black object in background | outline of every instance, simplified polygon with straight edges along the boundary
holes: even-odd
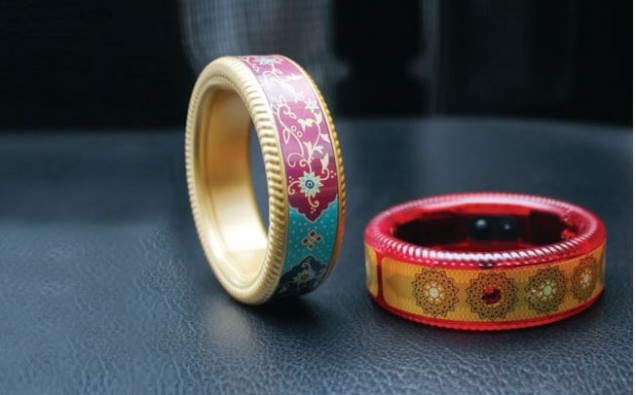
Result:
[[[418,56],[422,37],[422,19],[421,2],[416,0],[403,0],[389,3],[380,0],[352,1],[348,0],[334,0],[334,35],[336,55],[347,63],[351,73],[338,85],[337,96],[337,111],[346,115],[379,116],[422,115],[426,106],[423,83],[408,72],[408,64]]]
[[[603,2],[584,0],[553,1],[521,0],[512,1],[478,0],[458,0],[451,2],[441,1],[439,81],[437,94],[438,112],[454,114],[475,114],[554,118],[616,123],[631,126],[632,119],[632,2],[624,0]]]
[[[186,62],[180,39],[178,5],[177,0],[101,0],[81,1],[61,0],[5,1],[0,6],[0,45],[2,52],[0,63],[0,77],[2,84],[0,91],[0,128],[31,127],[84,127],[159,126],[183,124],[192,78],[191,72]]]
[[[632,88],[631,1],[594,2],[589,0],[568,0],[560,2],[536,0],[497,1],[493,0],[359,1],[334,0],[324,3],[296,3],[292,8],[282,0],[265,0],[263,21],[302,20],[295,28],[311,29],[313,24],[332,26],[333,47],[320,49],[341,58],[349,70],[330,106],[338,116],[382,117],[446,114],[542,118],[615,123],[631,126]],[[180,0],[91,0],[35,0],[27,2],[12,1],[0,3],[0,80],[0,128],[155,127],[183,125],[189,94],[195,77],[186,59],[181,32],[188,19],[179,15]],[[222,47],[240,50],[248,44],[244,30],[228,30],[223,42],[231,43]],[[221,12],[231,6],[213,0],[204,0],[203,12]],[[315,75],[319,83],[338,81],[334,70],[328,67]],[[248,1],[231,3],[240,19],[253,8]],[[298,33],[292,29],[276,28],[281,38]],[[316,12],[316,7],[330,7],[332,12]],[[286,54],[294,57],[294,47],[288,44]],[[276,41],[267,44],[277,49]]]

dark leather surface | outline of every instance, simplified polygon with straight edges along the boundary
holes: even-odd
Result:
[[[136,131],[0,133],[0,394],[266,393],[502,393],[629,393],[632,385],[632,136],[629,131],[599,126],[496,120],[451,120],[337,122],[343,148],[348,186],[348,227],[340,260],[329,280],[316,292],[300,299],[257,308],[237,304],[222,291],[203,256],[190,214],[184,178],[182,132],[174,130],[152,133]],[[596,306],[576,317],[542,328],[498,333],[469,333],[421,326],[387,314],[372,303],[365,292],[362,230],[373,214],[393,204],[431,194],[476,190],[514,191],[546,195],[575,202],[592,209],[604,219],[609,230],[607,290]],[[258,188],[262,202],[263,181]]]

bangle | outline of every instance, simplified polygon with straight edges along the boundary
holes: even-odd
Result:
[[[477,193],[440,196],[403,204],[381,213],[370,222],[365,232],[367,287],[373,300],[383,308],[404,318],[426,324],[457,329],[480,330],[495,330],[521,328],[545,324],[569,317],[589,307],[602,293],[604,281],[606,235],[604,225],[595,215],[580,207],[564,202],[534,196],[494,193]]]
[[[186,167],[189,193],[195,223],[206,257],[220,283],[231,296],[244,303],[261,304],[275,297],[298,295],[314,290],[331,270],[341,244],[344,226],[345,188],[342,160],[334,124],[322,96],[312,80],[300,66],[284,56],[264,56],[223,57],[212,62],[203,70],[194,87],[189,107],[186,130]],[[269,197],[269,224],[267,232],[263,225],[255,202],[249,167],[249,136],[250,122],[254,125],[263,157]]]

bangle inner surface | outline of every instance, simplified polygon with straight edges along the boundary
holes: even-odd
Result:
[[[256,202],[250,174],[249,151],[249,135],[251,118],[241,99],[233,90],[224,88],[220,82],[220,86],[213,86],[207,89],[198,117],[197,125],[200,129],[195,150],[195,174],[199,206],[205,219],[203,241],[210,244],[211,250],[226,278],[238,286],[248,286],[256,279],[262,266],[267,246],[267,234],[262,222]]]
[[[429,210],[411,214],[397,220],[392,232],[395,237],[406,242],[431,249],[458,252],[492,252],[525,249],[554,244],[576,236],[580,231],[575,221],[565,221],[561,213],[527,207],[496,204],[466,204],[455,207],[436,210]]]

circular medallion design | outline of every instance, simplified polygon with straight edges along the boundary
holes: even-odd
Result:
[[[480,273],[476,279],[471,280],[469,288],[467,290],[468,297],[467,301],[470,306],[472,311],[476,313],[483,319],[493,319],[504,318],[514,307],[517,301],[517,289],[513,280],[506,277],[504,273],[492,273]]]
[[[526,299],[530,307],[540,313],[545,313],[557,310],[559,305],[563,302],[567,288],[567,282],[564,274],[558,269],[553,267],[551,268],[541,269],[533,276],[529,280],[525,288],[526,294]]]
[[[421,273],[417,274],[413,283],[413,295],[416,300],[417,305],[425,312],[434,316],[444,316],[453,309],[458,300],[457,295],[458,289],[454,284],[453,280],[446,275],[443,271],[432,269],[424,269]]]
[[[597,261],[593,256],[586,256],[580,260],[580,262],[574,271],[572,279],[572,292],[576,298],[582,301],[590,297],[596,285],[597,278],[598,276]]]

